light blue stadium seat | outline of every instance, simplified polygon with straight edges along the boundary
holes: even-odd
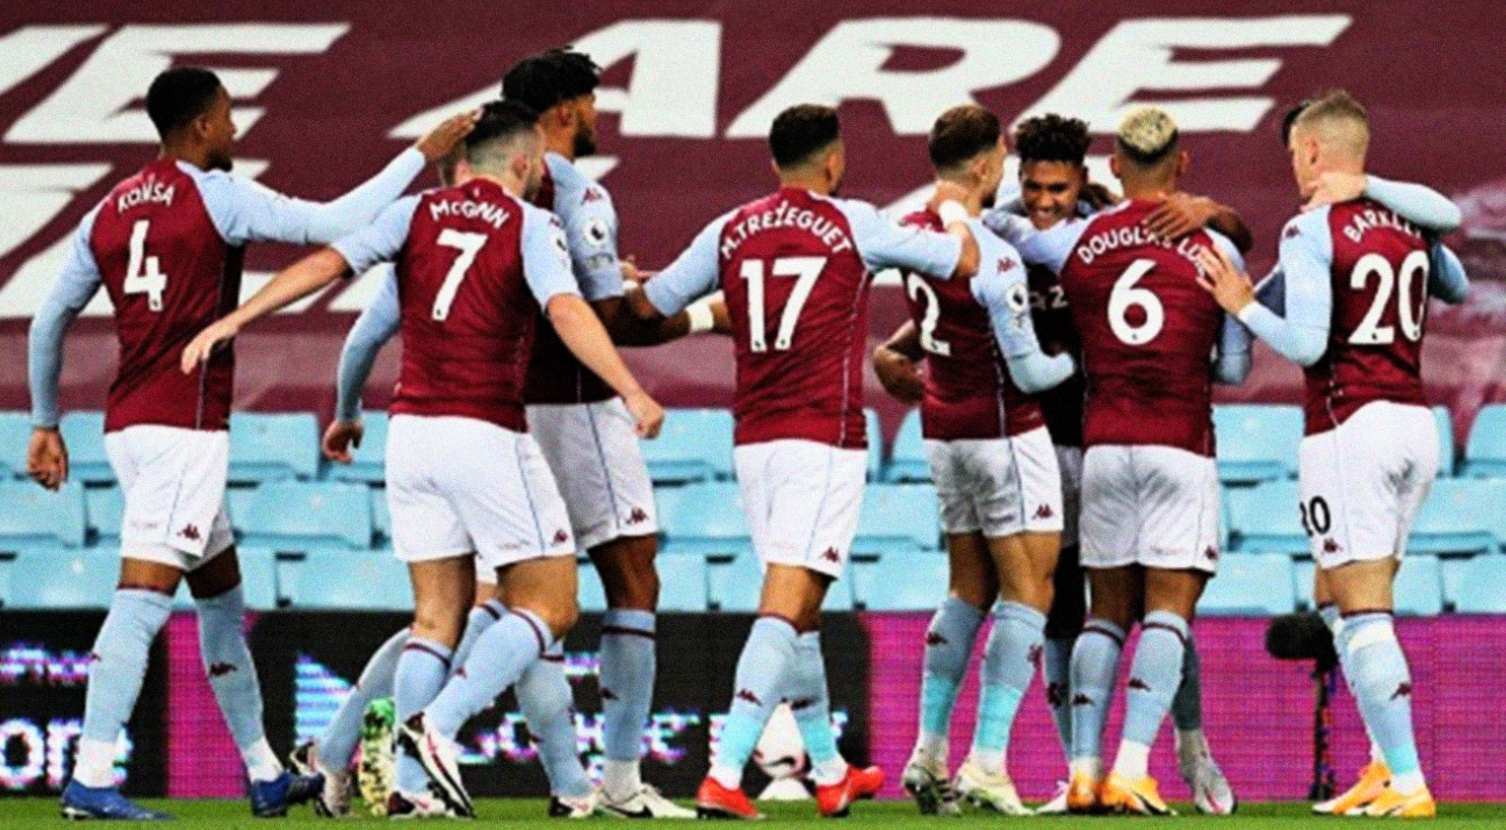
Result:
[[[1475,477],[1506,477],[1506,404],[1492,404],[1481,407],[1469,432],[1462,465],[1459,470],[1460,475]]]
[[[369,555],[339,550],[310,550],[296,558],[284,555],[278,562],[280,603],[297,608],[407,611],[413,608],[411,585],[406,565],[392,557]],[[291,571],[296,576],[286,581],[280,578]]]
[[[940,545],[940,534],[935,487],[927,484],[869,484],[865,490],[853,551],[866,554],[911,551],[936,550]]]
[[[1408,552],[1457,553],[1485,552],[1495,550],[1506,537],[1506,527],[1502,521],[1503,507],[1506,503],[1506,481],[1459,478],[1437,479],[1414,524],[1408,542]]]
[[[1227,503],[1231,525],[1230,530],[1236,550],[1266,552],[1305,553],[1310,550],[1308,540],[1301,523],[1298,505],[1299,493],[1297,482],[1288,480],[1263,482],[1251,488],[1231,488],[1224,491],[1224,498]]]
[[[1439,476],[1454,476],[1457,471],[1457,450],[1454,438],[1454,432],[1451,412],[1447,406],[1438,405],[1431,407],[1438,427],[1440,443],[1440,459]]]
[[[1295,608],[1295,572],[1291,557],[1284,553],[1228,553],[1221,558],[1216,576],[1209,581],[1198,604],[1198,612],[1209,615],[1267,615],[1289,613]]]
[[[1462,613],[1506,613],[1506,554],[1475,555],[1462,564],[1453,600],[1456,611]]]
[[[708,608],[708,584],[707,561],[705,557],[697,554],[661,553],[656,558],[656,566],[660,580],[659,609],[663,611],[702,612]]]
[[[580,556],[578,563],[578,583],[577,598],[580,611],[584,613],[605,611],[608,605],[603,584],[598,573],[587,556]]]
[[[1298,446],[1303,433],[1303,414],[1301,407],[1290,405],[1241,404],[1222,404],[1214,407],[1213,416],[1216,437],[1218,474],[1222,482],[1234,484],[1247,484],[1260,481],[1295,477],[1297,470]]]
[[[317,421],[312,413],[293,413],[273,414],[237,412],[230,416],[229,480],[234,483],[253,483],[291,479],[313,479],[318,473],[320,435]]]
[[[116,486],[86,488],[84,492],[86,507],[87,524],[100,544],[119,544],[123,522],[124,498],[122,489]]]
[[[872,408],[864,408],[865,427],[868,444],[867,455],[867,478],[870,482],[879,480],[884,456],[884,439],[880,419],[876,410]]]
[[[909,411],[902,421],[895,439],[891,458],[885,469],[883,479],[889,482],[931,482],[931,471],[924,443],[920,410],[916,408]]]
[[[641,442],[640,446],[651,478],[657,484],[681,484],[708,481],[719,478],[731,478],[733,471],[732,455],[734,420],[730,410],[718,408],[676,408],[667,410],[660,435],[654,440]]]
[[[15,560],[8,563],[9,583],[4,599],[6,608],[24,610],[53,609],[107,609],[117,584],[120,571],[118,552],[112,549],[94,548],[69,549],[55,546],[39,546],[17,553]]]
[[[21,551],[35,545],[52,545],[83,546],[86,534],[86,510],[83,486],[76,481],[68,481],[56,492],[47,491],[32,481],[0,480],[0,550]]]
[[[351,449],[352,462],[348,464],[326,461],[325,478],[330,480],[380,484],[385,483],[385,455],[388,420],[388,414],[381,410],[362,410],[360,417],[364,430],[360,447]]]
[[[1438,557],[1426,554],[1409,553],[1403,560],[1393,586],[1393,605],[1396,613],[1402,615],[1429,616],[1440,614],[1443,609],[1443,596],[1441,570]]]
[[[275,552],[267,548],[238,546],[236,553],[242,580],[243,595],[247,609],[260,611],[273,610],[278,607],[278,584]],[[190,594],[185,586],[178,591],[180,597]]]
[[[723,481],[672,488],[660,488],[656,493],[660,516],[660,525],[666,539],[661,551],[677,553],[728,554],[751,550],[751,540],[736,484]]]
[[[855,604],[869,611],[911,611],[935,609],[946,598],[948,582],[948,560],[932,554],[890,553],[874,558],[854,559],[849,566]]]
[[[718,556],[709,560],[706,567],[708,608],[725,612],[748,613],[757,611],[763,582],[763,569],[756,556],[749,550],[731,557]],[[824,612],[850,611],[853,607],[853,596],[850,578],[844,578],[831,583],[822,606]]]
[[[104,439],[105,412],[93,410],[70,412],[63,415],[59,427],[68,449],[70,478],[86,484],[103,484],[116,482],[115,473],[109,462]]]
[[[30,413],[22,411],[0,411],[0,478],[27,478],[26,454],[28,450],[32,428]]]
[[[372,509],[369,489],[364,485],[335,482],[269,482],[258,487],[249,498],[244,517],[238,520],[245,544],[272,548],[278,551],[305,550],[338,546],[364,550],[371,546],[373,534]]]
[[[1316,566],[1312,559],[1305,557],[1294,559],[1295,584],[1298,601],[1309,610],[1316,609],[1316,602],[1313,596],[1314,578]]]

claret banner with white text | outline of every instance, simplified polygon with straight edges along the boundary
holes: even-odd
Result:
[[[935,0],[896,5],[865,0],[791,3],[604,0],[570,7],[527,1],[494,8],[448,0],[401,8],[380,2],[296,3],[285,0],[138,0],[77,4],[11,0],[0,15],[0,408],[26,408],[24,330],[55,275],[71,229],[108,188],[154,155],[154,135],[140,100],[152,76],[171,65],[193,63],[216,68],[236,102],[239,172],[294,195],[329,199],[366,177],[441,116],[491,98],[507,65],[528,53],[569,42],[602,63],[600,155],[581,164],[610,189],[620,210],[622,250],[650,269],[667,263],[705,221],[771,187],[764,132],[779,109],[804,100],[840,104],[850,153],[845,193],[891,207],[912,204],[929,178],[923,137],[938,112],[969,100],[992,107],[1008,121],[1049,110],[1087,119],[1098,137],[1091,164],[1101,178],[1115,122],[1134,103],[1159,103],[1178,119],[1194,160],[1184,185],[1238,208],[1256,233],[1255,269],[1270,266],[1279,228],[1299,206],[1276,128],[1285,106],[1321,88],[1345,86],[1369,106],[1375,129],[1370,166],[1383,175],[1428,182],[1459,201],[1467,222],[1453,240],[1479,283],[1463,309],[1434,308],[1426,360],[1434,402],[1452,405],[1461,435],[1479,404],[1501,397],[1506,227],[1506,22],[1490,2],[1425,3],[1420,0],[1228,0],[1131,0],[1108,7],[1085,1],[1005,5]],[[377,284],[369,274],[331,288],[241,336],[238,408],[328,410],[338,344]],[[700,338],[634,356],[656,392],[673,405],[720,405],[730,399],[729,345],[715,338]],[[99,409],[115,362],[108,303],[101,292],[74,328],[66,353],[64,406]],[[1299,391],[1296,369],[1263,353],[1249,382],[1225,394],[1232,400],[1293,400]],[[264,245],[251,251],[247,292],[301,252]],[[880,280],[870,329],[876,340],[904,314],[900,293]],[[397,367],[389,352],[373,373],[368,403],[383,404]],[[874,391],[890,427],[900,410]]]

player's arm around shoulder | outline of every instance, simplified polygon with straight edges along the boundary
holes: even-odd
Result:
[[[994,236],[980,225],[975,230],[978,234],[984,259],[980,272],[972,281],[970,286],[975,298],[988,312],[995,339],[1009,369],[1011,378],[1022,391],[1033,394],[1055,387],[1071,376],[1076,370],[1075,361],[1067,354],[1048,356],[1043,352],[1033,326],[1026,271],[1018,252],[1006,242]]]

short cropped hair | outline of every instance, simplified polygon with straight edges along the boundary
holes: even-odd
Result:
[[[1122,120],[1116,133],[1116,145],[1120,152],[1131,161],[1143,167],[1151,167],[1162,161],[1177,149],[1179,138],[1179,130],[1173,119],[1162,109],[1147,106],[1136,108]]]
[[[832,107],[813,104],[802,104],[787,108],[776,117],[770,129],[769,142],[772,155],[777,166],[781,169],[794,168],[808,160],[818,151],[829,146],[840,137],[840,125],[837,111]]]
[[[1312,99],[1304,99],[1290,107],[1284,114],[1280,124],[1280,132],[1283,147],[1289,146],[1291,133],[1296,120],[1311,103]]]
[[[489,102],[482,107],[480,116],[471,132],[465,138],[465,154],[468,161],[473,167],[483,164],[490,159],[495,160],[496,152],[519,136],[533,133],[538,119],[538,112],[524,104],[513,100],[504,99]]]
[[[1368,115],[1365,107],[1344,89],[1334,89],[1323,93],[1311,99],[1308,103],[1295,117],[1293,123],[1297,127],[1307,127],[1322,121],[1345,120],[1357,123],[1368,130]]]
[[[521,102],[541,113],[557,105],[592,93],[598,87],[600,67],[587,55],[565,47],[546,51],[524,59],[512,67],[503,78],[501,89],[504,98]]]
[[[939,171],[953,169],[997,145],[1002,133],[998,117],[992,112],[980,106],[969,104],[951,108],[938,117],[929,135],[928,152],[933,166]]]
[[[152,82],[147,93],[146,104],[147,112],[159,135],[164,138],[181,129],[208,110],[217,97],[221,83],[215,72],[201,67],[178,67],[163,71]]]
[[[1068,118],[1052,113],[1030,118],[1018,124],[1014,136],[1015,150],[1022,163],[1038,161],[1054,161],[1083,166],[1087,150],[1091,142],[1087,123],[1078,118]]]

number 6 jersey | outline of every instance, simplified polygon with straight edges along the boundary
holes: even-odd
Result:
[[[647,298],[661,314],[673,314],[695,299],[722,287],[732,322],[736,354],[735,439],[737,445],[781,439],[806,439],[846,449],[867,447],[862,411],[863,369],[866,353],[867,291],[872,271],[892,267],[948,276],[955,270],[962,246],[954,236],[893,223],[864,202],[826,197],[800,188],[788,187],[714,219],[669,267],[644,285]]]

